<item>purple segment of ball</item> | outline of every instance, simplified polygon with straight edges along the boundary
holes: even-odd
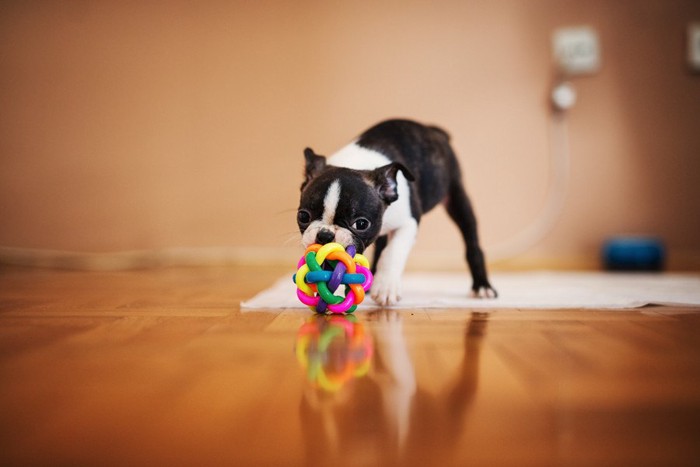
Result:
[[[342,282],[343,277],[346,273],[347,269],[343,262],[339,261],[338,262],[328,283],[329,290],[333,293],[337,289]],[[349,245],[346,249],[346,251],[351,258],[355,257],[356,249],[354,245]]]
[[[332,294],[335,292],[342,282],[343,277],[347,270],[346,266],[340,261],[338,261],[334,269],[330,280],[327,285]],[[327,303],[321,299],[316,307],[316,311],[319,313],[325,313],[327,308]],[[356,251],[356,247],[353,245],[349,245],[346,249],[346,252],[351,256],[349,257],[354,258]]]
[[[346,271],[345,265],[340,261],[338,261],[330,279],[328,283],[328,288],[333,294],[341,283],[344,275]]]

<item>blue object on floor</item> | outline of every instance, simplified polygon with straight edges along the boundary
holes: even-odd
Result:
[[[657,238],[651,237],[621,236],[623,237],[614,237],[606,241],[603,247],[602,253],[604,268],[611,271],[659,271],[663,270],[665,263],[665,248],[663,242]]]

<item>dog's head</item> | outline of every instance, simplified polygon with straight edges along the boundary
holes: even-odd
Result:
[[[316,154],[308,147],[304,152],[306,162],[305,167],[305,179],[301,187],[301,196],[297,217],[297,221],[302,237],[302,243],[306,247],[314,243],[324,244],[335,241],[346,247],[353,244],[360,253],[377,239],[381,231],[384,212],[389,205],[398,199],[397,173],[402,172],[409,181],[413,179],[409,171],[400,163],[392,163],[373,170],[357,170],[327,165],[325,157]]]

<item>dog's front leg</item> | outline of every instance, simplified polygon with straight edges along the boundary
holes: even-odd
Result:
[[[395,304],[401,299],[401,279],[411,249],[415,242],[417,230],[417,223],[414,219],[410,219],[395,230],[388,232],[388,241],[379,258],[376,267],[376,272],[370,295],[379,305],[386,306]]]

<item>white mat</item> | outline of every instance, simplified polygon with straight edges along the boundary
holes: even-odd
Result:
[[[471,281],[467,273],[411,273],[404,276],[402,300],[397,308],[405,309],[428,308],[455,308],[478,309],[511,308],[544,309],[581,308],[614,309],[634,308],[649,305],[700,306],[700,276],[679,274],[627,274],[592,272],[523,272],[519,273],[500,273],[492,275],[491,282],[499,293],[499,298],[492,300],[475,299],[467,297]],[[296,287],[292,282],[291,273],[251,299],[242,303],[241,307],[247,311],[267,309],[305,308],[296,297]],[[377,308],[369,296],[361,305],[364,310]]]

